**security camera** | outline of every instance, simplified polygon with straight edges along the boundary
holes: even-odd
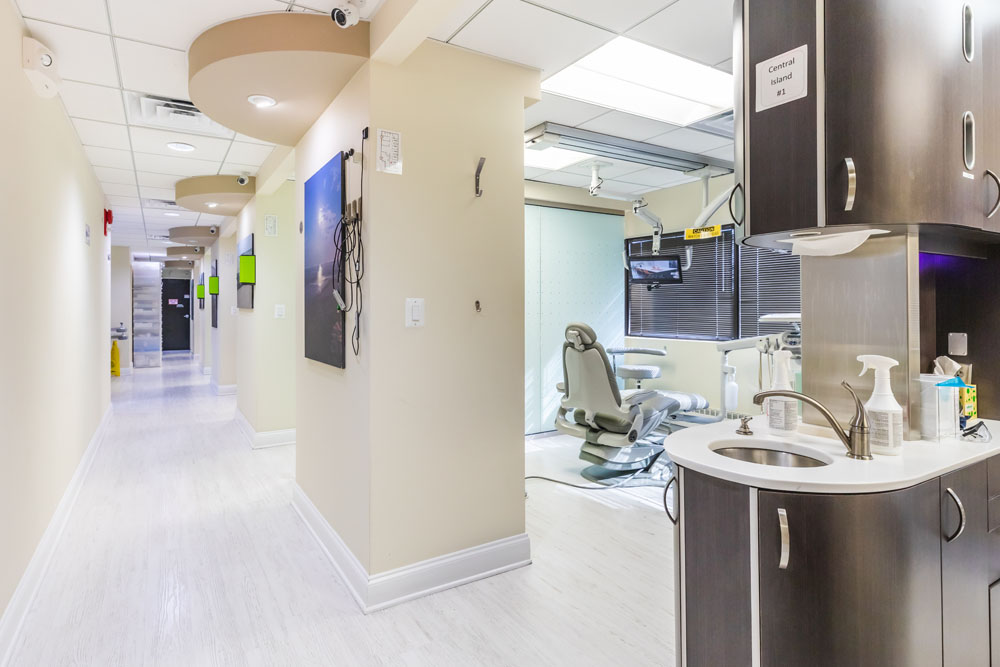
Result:
[[[244,186],[249,183],[249,174],[242,174],[237,177],[236,181],[238,185]]]
[[[360,19],[360,8],[365,4],[364,0],[349,0],[337,4],[331,13],[332,20],[341,28],[346,29],[357,25]]]
[[[213,226],[209,228],[209,232],[212,236],[213,235],[217,234],[218,230],[218,228],[214,226]]]

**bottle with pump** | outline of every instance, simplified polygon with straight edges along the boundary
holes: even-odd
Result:
[[[903,422],[902,424],[903,410],[894,397],[891,388],[890,369],[898,365],[896,360],[878,355],[861,355],[856,358],[864,365],[859,376],[864,375],[870,368],[875,370],[875,385],[871,397],[865,405],[870,425],[870,443],[873,452],[885,455],[899,455],[902,451]]]
[[[787,432],[792,432],[798,429],[798,401],[792,398],[784,397],[772,397],[767,400],[768,425],[771,430]],[[792,390],[789,363],[792,356],[791,352],[787,350],[778,350],[773,354],[775,371],[775,377],[772,388],[776,390]]]

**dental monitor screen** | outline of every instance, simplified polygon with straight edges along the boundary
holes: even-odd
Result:
[[[636,257],[629,260],[629,270],[632,283],[643,284],[681,284],[683,280],[679,255],[667,255],[663,256]]]

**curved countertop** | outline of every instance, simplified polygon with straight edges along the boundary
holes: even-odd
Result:
[[[770,431],[765,416],[757,416],[749,423],[754,436],[736,436],[739,420],[728,420],[714,424],[691,427],[675,433],[663,440],[667,455],[681,467],[714,477],[762,489],[810,493],[872,493],[896,490],[912,486],[988,458],[1000,453],[1000,421],[984,420],[994,438],[989,444],[952,440],[943,442],[915,441],[904,442],[902,454],[898,456],[874,455],[874,461],[861,461],[848,458],[846,448],[830,429],[802,424],[798,432],[788,435]],[[736,441],[745,439],[750,445],[753,440],[770,440],[788,445],[788,449],[830,461],[829,465],[807,468],[796,468],[757,464],[729,458],[713,451],[710,445],[721,440]]]

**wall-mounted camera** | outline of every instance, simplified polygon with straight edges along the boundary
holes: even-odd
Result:
[[[349,28],[358,24],[361,16],[361,9],[365,4],[365,0],[348,0],[348,1],[337,4],[331,13],[332,20],[341,28]]]
[[[238,185],[242,186],[246,186],[249,182],[250,178],[249,174],[244,173],[237,177],[236,181]]]

